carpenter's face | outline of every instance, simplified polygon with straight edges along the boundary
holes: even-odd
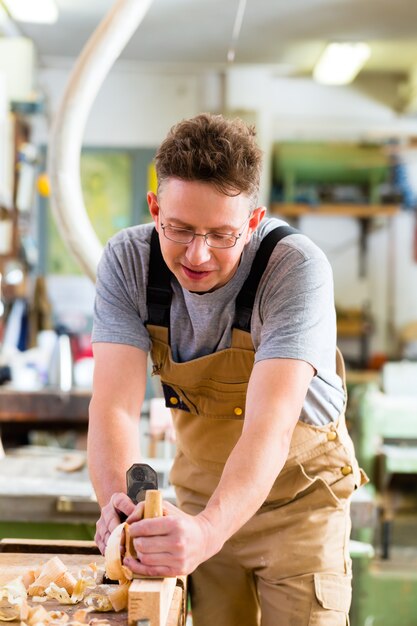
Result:
[[[152,192],[148,193],[148,204],[158,232],[163,257],[167,265],[184,288],[190,291],[202,293],[215,290],[228,282],[236,272],[243,249],[265,213],[265,208],[258,208],[250,212],[250,199],[242,194],[232,197],[224,194],[208,183],[197,181],[185,181],[174,177],[164,182],[157,198]],[[201,236],[193,236],[193,232],[199,235],[209,235],[206,239]]]

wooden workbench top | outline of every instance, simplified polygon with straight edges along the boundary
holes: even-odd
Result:
[[[76,574],[82,567],[94,562],[98,565],[104,566],[104,558],[99,555],[57,554],[25,553],[0,553],[0,586],[23,574],[28,570],[37,568],[54,556],[58,556],[73,574]],[[62,605],[54,600],[49,600],[41,605],[47,610],[63,610],[71,617],[74,612],[81,608],[85,608],[84,602],[73,605]],[[110,613],[91,614],[91,617],[105,616],[113,624],[123,626],[127,625],[127,614],[125,610],[119,613],[112,612]],[[31,606],[35,604],[28,597],[28,601]]]
[[[92,542],[74,542],[68,541],[54,542],[57,551],[53,554],[38,552],[3,552],[4,547],[0,540],[0,586],[23,574],[28,570],[37,568],[54,556],[58,556],[74,575],[83,567],[93,562],[104,568],[104,557],[97,554],[69,554],[65,551],[77,549],[77,546],[82,548],[84,543],[91,546]],[[182,586],[178,586],[174,595],[167,622],[167,626],[177,626],[182,623],[183,609],[183,598],[184,592]],[[127,611],[91,613],[90,618],[99,617],[108,619],[112,626],[127,626]],[[85,608],[84,601],[74,605],[63,605],[54,600],[49,600],[41,605],[47,610],[64,610],[71,617],[74,612],[81,608]],[[37,550],[42,548],[42,543],[34,542]],[[31,549],[27,541],[24,550]],[[29,605],[34,604],[29,597]],[[16,550],[21,548],[17,545]],[[11,549],[7,546],[7,550]]]
[[[101,555],[81,554],[72,554],[48,553],[44,554],[40,553],[4,553],[0,552],[0,586],[23,574],[28,570],[37,568],[54,556],[58,556],[73,574],[76,574],[82,567],[94,562],[104,567],[104,559]]]

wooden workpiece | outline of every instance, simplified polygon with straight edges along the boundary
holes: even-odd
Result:
[[[168,619],[169,613],[177,583],[177,577],[173,578],[143,579],[135,578],[131,583],[128,592],[128,626],[136,626],[137,622],[141,620],[149,620],[149,626],[168,626]]]
[[[168,623],[169,613],[177,583],[177,577],[167,578],[140,578],[135,574],[128,591],[128,622],[129,626],[135,626],[141,620],[149,620],[149,626],[166,626]],[[156,490],[147,490],[145,496],[144,519],[159,517],[163,515],[162,504],[162,496],[160,491]],[[126,546],[129,551],[133,550],[128,531],[127,533],[126,540]]]

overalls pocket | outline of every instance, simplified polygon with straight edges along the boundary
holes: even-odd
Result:
[[[328,452],[308,460],[300,465],[305,476],[311,480],[320,480],[330,492],[337,502],[341,502],[349,498],[355,490],[363,484],[367,482],[367,477],[359,467],[353,452],[352,453],[341,444],[328,451]]]
[[[350,607],[352,594],[350,577],[335,574],[317,573],[314,576],[314,586],[316,599],[317,603],[313,607],[310,615],[309,626],[346,626],[350,623],[348,615]]]
[[[204,380],[196,390],[187,388],[187,396],[196,404],[199,414],[208,417],[220,419],[232,419],[243,420],[245,413],[247,383],[238,382],[234,383],[225,383],[213,380]]]
[[[319,499],[321,500],[324,494],[325,500],[329,499],[333,505],[339,506],[341,503],[341,499],[333,487],[335,483],[332,479],[329,483],[325,477],[319,474],[314,476],[309,474],[304,466],[300,464],[300,469],[303,475],[308,482],[304,491],[301,495],[306,495],[306,494],[316,490],[320,490],[321,495]]]
[[[310,475],[306,470],[302,464],[298,463],[291,467],[286,471],[284,470],[278,477],[265,502],[261,508],[261,511],[282,506],[294,500],[296,500],[314,491],[324,494],[324,499],[331,501],[332,505],[339,505],[339,500],[333,493],[330,487],[324,479],[320,476]]]

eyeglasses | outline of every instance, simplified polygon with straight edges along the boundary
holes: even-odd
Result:
[[[167,239],[176,243],[187,245],[193,241],[195,237],[203,237],[207,246],[214,248],[230,248],[234,247],[243,234],[243,230],[251,216],[251,212],[239,229],[241,231],[236,235],[223,233],[211,232],[204,234],[200,234],[190,229],[173,226],[161,223],[160,225]],[[163,214],[161,208],[160,209],[162,216]]]

